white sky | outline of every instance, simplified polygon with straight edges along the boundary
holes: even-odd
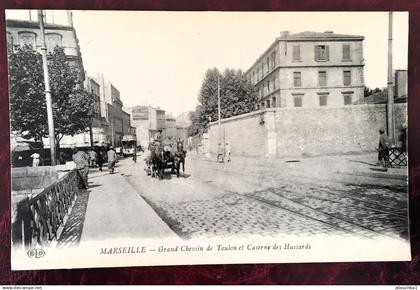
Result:
[[[365,83],[370,88],[386,86],[387,68],[388,12],[149,12],[127,11],[74,11],[74,24],[79,40],[85,69],[91,77],[101,73],[119,89],[124,106],[148,104],[161,107],[175,116],[186,110],[194,110],[202,81],[207,68],[217,67],[220,71],[227,67],[247,70],[283,30],[292,32],[313,31],[321,32],[331,30],[336,33],[364,35]],[[394,12],[393,69],[406,69],[408,50],[408,12]],[[8,18],[13,18],[12,13],[8,12]],[[59,22],[59,16],[55,16],[55,21]]]

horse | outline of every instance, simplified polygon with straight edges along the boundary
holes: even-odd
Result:
[[[165,168],[171,168],[173,174],[175,171],[175,157],[171,150],[170,146],[163,146],[163,144],[159,144],[151,147],[151,173],[152,177],[157,177],[163,179]]]
[[[177,176],[178,178],[180,175],[180,166],[182,162],[182,170],[184,174],[185,172],[185,160],[186,152],[183,147],[183,142],[179,140],[178,142],[177,140],[175,155],[175,164]]]

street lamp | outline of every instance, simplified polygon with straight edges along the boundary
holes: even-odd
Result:
[[[40,25],[41,35],[41,52],[42,56],[44,77],[45,89],[45,95],[47,108],[47,112],[49,133],[49,137],[51,160],[51,165],[56,166],[55,142],[54,125],[53,117],[51,92],[49,78],[47,58],[47,50],[45,40],[45,34],[43,14],[43,10],[38,10],[38,16]]]

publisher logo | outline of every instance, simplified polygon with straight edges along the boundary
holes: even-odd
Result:
[[[45,256],[45,251],[42,249],[32,249],[27,252],[28,257],[33,258],[41,258]]]

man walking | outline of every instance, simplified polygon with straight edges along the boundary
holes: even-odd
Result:
[[[97,159],[97,154],[94,150],[93,147],[89,152],[90,160],[90,164],[91,168],[95,168],[96,167]]]
[[[133,160],[136,164],[137,158],[137,146],[134,146],[133,155]]]
[[[383,128],[380,128],[379,131],[380,137],[379,135],[378,154],[378,162],[380,166],[381,164],[386,172],[389,164],[389,155],[390,141]]]
[[[86,189],[88,189],[88,182],[89,162],[89,155],[83,151],[79,151],[77,147],[73,147],[72,151],[73,151],[72,159],[75,163],[76,164],[76,168],[81,178],[83,184]]]
[[[108,166],[110,174],[113,174],[114,172],[115,165],[118,159],[117,155],[112,146],[111,145],[107,153]]]

